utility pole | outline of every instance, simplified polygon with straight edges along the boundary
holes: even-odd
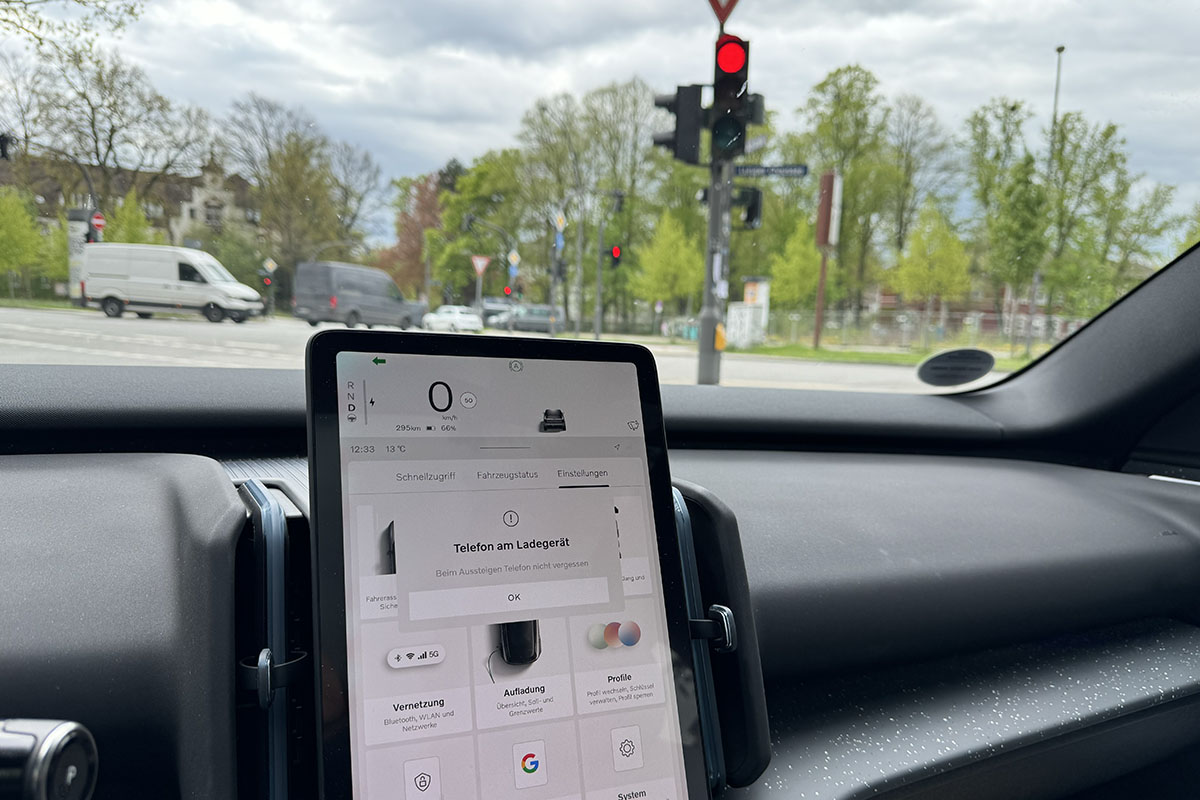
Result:
[[[603,285],[603,264],[605,251],[604,242],[604,234],[608,216],[619,213],[622,207],[624,196],[623,192],[616,191],[609,193],[613,201],[608,213],[604,214],[600,220],[598,228],[597,247],[596,291],[594,307],[594,338],[599,340],[601,335],[603,311],[602,295]]]
[[[576,239],[575,288],[576,298],[574,320],[574,330],[576,338],[581,337],[581,332],[583,308],[583,254],[585,243],[583,203],[581,195],[577,195],[577,206]]]
[[[708,385],[720,383],[720,352],[716,347],[717,328],[721,320],[720,301],[718,294],[718,284],[728,267],[730,224],[730,196],[732,180],[732,164],[728,159],[712,162],[709,201],[708,245],[706,252],[704,291],[702,305],[700,313],[698,383]]]
[[[813,341],[813,350],[819,349],[824,321],[825,291],[826,293],[828,248],[824,246],[821,250],[821,256],[815,306]]]
[[[1066,45],[1058,45],[1056,49],[1057,59],[1055,84],[1050,135],[1050,143],[1047,168],[1047,184],[1051,183],[1053,177],[1056,153],[1057,139],[1057,123],[1063,53]],[[1037,294],[1041,284],[1042,276],[1041,270],[1036,270],[1032,278],[1028,300],[1028,323],[1025,340],[1025,355],[1027,359],[1032,358],[1033,322],[1035,314]],[[1048,314],[1051,309],[1047,308]]]
[[[841,178],[835,171],[831,170],[822,174],[820,181],[815,240],[821,252],[821,260],[816,299],[813,341],[813,349],[819,349],[823,327],[826,285],[827,281],[827,261],[829,252],[837,246],[839,240],[842,185]]]
[[[763,124],[765,117],[763,96],[749,93],[748,74],[749,42],[725,32],[725,22],[737,2],[711,0],[720,28],[714,51],[713,105],[706,109],[701,106],[701,84],[678,85],[674,94],[656,96],[654,104],[675,116],[674,131],[653,134],[653,144],[669,149],[677,161],[699,165],[701,128],[706,127],[710,130],[710,187],[708,191],[709,213],[702,306],[699,319],[698,365],[697,382],[701,384],[718,384],[720,377],[720,357],[725,341],[720,334],[730,271],[731,210],[733,203],[733,160],[746,152],[746,132],[748,124]]]
[[[424,268],[424,287],[425,301],[428,307],[432,304],[432,274],[431,257],[427,247],[425,247]]]

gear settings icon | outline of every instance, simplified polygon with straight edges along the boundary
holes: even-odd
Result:
[[[631,758],[634,754],[636,749],[634,743],[631,739],[626,738],[619,744],[619,751],[622,756],[626,758]]]

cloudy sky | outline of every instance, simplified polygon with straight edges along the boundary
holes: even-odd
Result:
[[[391,176],[434,169],[453,156],[467,162],[487,149],[512,144],[520,114],[538,97],[561,91],[579,92],[637,74],[662,92],[678,84],[711,80],[716,23],[705,0],[399,0],[148,0],[145,15],[116,41],[123,55],[143,65],[164,94],[221,112],[248,90],[308,108],[329,133],[371,149]],[[1047,125],[1052,103],[1056,44],[1066,44],[1060,107],[1118,123],[1130,144],[1134,168],[1159,181],[1179,185],[1181,211],[1200,198],[1200,51],[1195,46],[1200,6],[1189,0],[981,0],[974,2],[942,0],[740,0],[727,29],[752,41],[750,85],[788,120],[811,86],[834,67],[857,62],[876,73],[886,94],[913,92],[931,101],[946,125],[957,131],[969,110],[996,94],[1025,99],[1036,113],[1031,133]]]

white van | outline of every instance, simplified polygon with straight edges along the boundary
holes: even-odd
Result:
[[[220,322],[227,317],[237,323],[263,313],[264,306],[260,295],[252,288],[238,282],[212,255],[196,249],[160,245],[92,243],[84,246],[81,282],[81,293],[89,306],[101,308],[109,317],[120,317],[127,309],[146,319],[156,311],[199,310],[210,322]]]

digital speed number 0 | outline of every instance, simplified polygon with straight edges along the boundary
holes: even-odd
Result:
[[[428,393],[428,398],[430,406],[439,413],[443,413],[449,410],[453,404],[453,393],[448,384],[443,381],[436,381],[429,386]]]

